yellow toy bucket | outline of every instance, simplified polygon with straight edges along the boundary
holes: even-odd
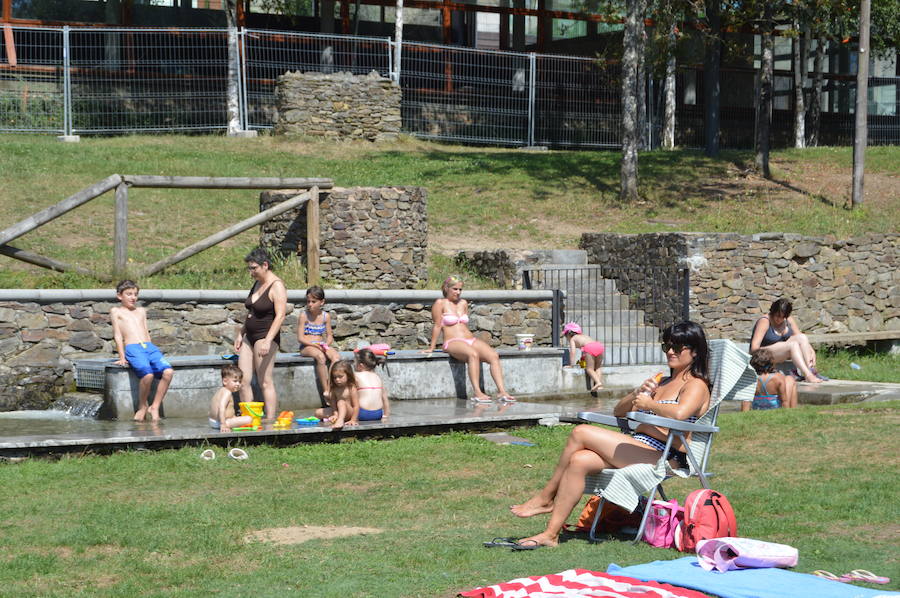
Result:
[[[252,426],[258,426],[261,424],[261,420],[264,416],[264,402],[240,402],[239,406],[242,415],[253,418]]]

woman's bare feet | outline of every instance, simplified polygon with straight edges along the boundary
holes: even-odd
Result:
[[[551,512],[553,508],[553,502],[545,502],[536,497],[518,505],[512,505],[510,508],[511,512],[516,516],[524,518]]]
[[[527,538],[520,539],[516,542],[524,548],[530,545],[535,547],[539,546],[552,547],[558,546],[558,536],[551,535],[546,532],[541,533]]]
[[[148,407],[143,408],[139,409],[135,412],[133,419],[136,421],[144,421],[146,418]]]

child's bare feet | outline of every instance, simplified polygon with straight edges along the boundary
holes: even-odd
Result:
[[[514,515],[524,518],[551,512],[553,508],[553,502],[545,502],[536,497],[518,505],[513,505],[509,508]]]
[[[149,414],[151,421],[152,421],[156,422],[160,420],[159,409],[154,410],[152,406],[148,409],[147,413]]]
[[[592,392],[603,388],[603,383],[601,382],[592,386],[590,390]]]
[[[558,546],[558,536],[553,536],[545,532],[530,537],[519,539],[516,543],[527,549],[528,545],[536,547],[540,546],[553,547]]]
[[[136,411],[134,417],[133,416],[134,421],[145,421],[148,410],[148,407],[142,407]]]

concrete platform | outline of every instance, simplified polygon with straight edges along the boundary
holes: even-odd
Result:
[[[872,382],[839,380],[832,380],[819,384],[799,383],[798,388],[798,401],[800,405],[820,405],[861,402],[877,402],[893,400],[900,400],[900,384]]]
[[[412,350],[402,350],[389,357],[385,367],[377,369],[392,401],[457,398],[464,399],[473,395],[464,363],[451,358],[441,351],[428,355]],[[499,349],[507,391],[514,395],[549,396],[587,391],[586,377],[582,370],[567,370],[562,368],[564,350],[559,348],[536,348],[530,351]],[[206,417],[210,398],[221,383],[220,370],[222,365],[234,361],[220,356],[198,356],[168,357],[175,373],[163,406],[163,413],[169,417]],[[81,360],[75,362],[79,388],[93,388],[103,394],[104,402],[99,417],[106,419],[129,419],[136,409],[138,393],[138,379],[129,368],[117,365],[110,360]],[[320,406],[319,392],[312,359],[293,353],[280,353],[276,359],[274,377],[279,399],[279,409],[299,411],[313,409]],[[608,385],[632,387],[664,368],[660,363],[642,366],[620,366],[603,368],[604,378]],[[488,394],[496,394],[497,390],[486,366],[482,365],[482,386]],[[342,352],[342,358],[352,359],[353,352]],[[96,379],[90,385],[86,378]]]
[[[362,423],[358,426],[334,430],[324,425],[296,427],[290,430],[263,430],[255,432],[222,433],[208,428],[205,418],[166,418],[155,424],[147,422],[97,420],[59,415],[52,421],[40,418],[53,417],[47,412],[11,412],[0,415],[0,457],[43,456],[70,453],[105,453],[121,450],[143,450],[205,445],[291,445],[310,442],[338,442],[355,439],[441,433],[453,430],[489,431],[510,427],[534,425],[548,417],[551,422],[566,414],[573,415],[585,405],[521,402],[510,404],[475,405],[468,401],[451,399],[399,401],[392,404],[392,415],[387,422]],[[306,417],[310,412],[295,413],[295,417]]]

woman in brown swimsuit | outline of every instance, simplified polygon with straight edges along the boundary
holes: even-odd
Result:
[[[286,288],[283,282],[271,269],[271,263],[265,250],[257,248],[244,258],[250,273],[255,281],[245,302],[248,312],[245,322],[235,340],[234,347],[239,356],[239,367],[242,371],[244,380],[249,381],[255,372],[265,405],[265,418],[274,419],[277,413],[277,397],[273,382],[273,373],[274,363],[280,344],[280,329],[286,316],[287,302]],[[240,401],[253,402],[253,394],[249,383],[245,383],[240,390]]]

